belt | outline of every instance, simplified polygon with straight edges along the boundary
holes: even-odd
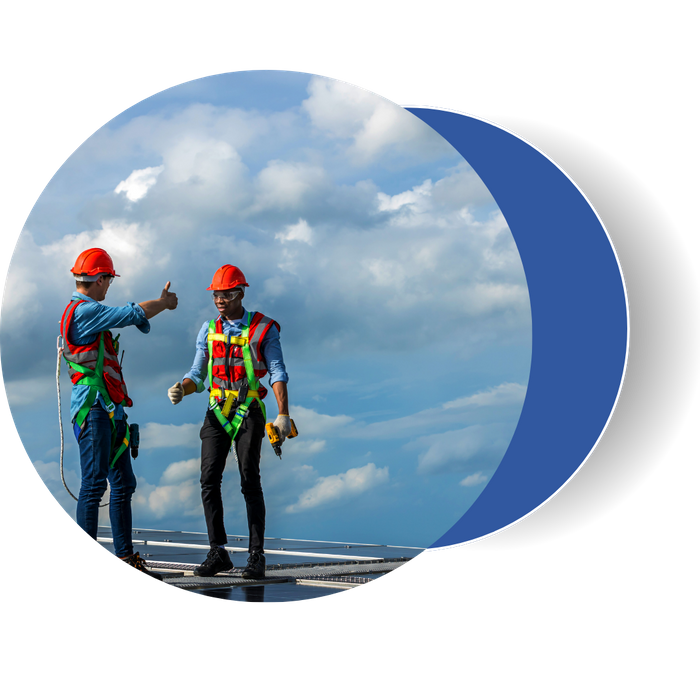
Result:
[[[210,397],[217,398],[227,398],[231,395],[237,398],[239,393],[239,392],[234,390],[230,390],[212,389],[210,392]],[[255,398],[259,398],[259,392],[255,390],[249,389],[247,395],[249,397]]]

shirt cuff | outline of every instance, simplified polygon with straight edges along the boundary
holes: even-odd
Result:
[[[150,322],[146,317],[145,312],[142,307],[138,304],[134,302],[129,302],[129,304],[140,318],[133,324],[137,329],[143,333],[150,333]]]
[[[196,389],[195,393],[202,393],[205,388],[203,380],[198,379],[194,377],[191,373],[187,373],[182,379],[189,379],[196,384]]]

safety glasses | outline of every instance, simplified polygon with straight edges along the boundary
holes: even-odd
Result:
[[[212,295],[212,299],[216,301],[217,298],[223,299],[227,301],[230,301],[236,298],[242,292],[239,290],[234,290],[230,291],[215,291]]]

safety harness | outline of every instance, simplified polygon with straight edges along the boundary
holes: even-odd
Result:
[[[119,335],[114,339],[110,331],[100,331],[97,341],[97,354],[94,360],[94,342],[81,348],[82,352],[78,352],[79,346],[75,346],[67,340],[68,332],[75,308],[85,300],[73,300],[67,307],[61,319],[61,335],[64,339],[63,356],[68,366],[71,380],[74,385],[85,385],[89,387],[89,391],[74,420],[74,431],[77,438],[99,393],[102,397],[111,422],[112,443],[110,452],[113,456],[109,468],[113,468],[117,460],[128,447],[130,440],[130,430],[127,422],[125,436],[120,444],[116,446],[117,429],[114,419],[115,405],[109,392],[105,378],[108,372],[112,375],[113,391],[124,397],[119,405],[130,407],[134,404],[126,394],[126,389],[118,362]],[[109,368],[105,364],[105,335],[110,349],[110,356]],[[94,368],[76,361],[83,358],[85,362],[94,363]],[[118,367],[118,374],[114,366]]]
[[[210,320],[207,338],[209,355],[208,372],[210,391],[209,405],[218,420],[233,441],[253,401],[257,401],[266,421],[266,410],[262,400],[268,392],[259,381],[268,371],[260,353],[260,345],[268,330],[274,324],[279,330],[279,324],[259,313],[246,312],[245,323],[239,336],[224,334],[221,318]]]

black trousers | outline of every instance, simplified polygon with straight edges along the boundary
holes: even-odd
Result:
[[[262,444],[265,434],[265,422],[259,405],[254,400],[236,436],[234,448],[237,456],[241,482],[241,491],[245,500],[249,532],[249,553],[263,552],[265,523],[265,506],[260,476],[260,461]],[[226,545],[227,539],[224,523],[224,511],[221,492],[222,478],[231,445],[231,439],[216,417],[212,410],[208,410],[200,432],[201,444],[201,478],[202,500],[210,545]]]

